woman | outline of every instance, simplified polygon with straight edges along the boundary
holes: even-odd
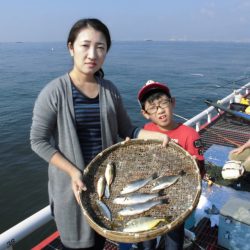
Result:
[[[105,239],[95,233],[89,226],[79,206],[79,192],[84,191],[88,188],[83,182],[82,175],[84,167],[91,161],[94,156],[104,149],[118,142],[118,136],[124,139],[127,137],[150,138],[161,139],[166,145],[168,141],[167,136],[138,129],[132,125],[122,102],[120,94],[112,82],[103,79],[104,74],[101,68],[111,44],[111,40],[108,28],[99,19],[81,19],[74,24],[69,33],[67,44],[70,54],[73,59],[73,67],[70,72],[48,83],[38,96],[34,107],[30,138],[32,149],[41,157],[49,163],[49,194],[51,209],[65,249],[103,249]]]

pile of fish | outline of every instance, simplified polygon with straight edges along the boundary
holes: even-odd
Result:
[[[177,182],[181,175],[162,176],[158,177],[154,172],[154,174],[146,178],[136,180],[128,183],[120,192],[120,196],[113,198],[113,204],[117,204],[125,206],[119,212],[118,210],[118,215],[123,217],[127,216],[131,216],[141,214],[145,212],[158,205],[162,204],[167,203],[167,199],[161,199],[159,193],[155,192],[166,188],[172,185]],[[110,198],[111,186],[114,180],[115,176],[115,163],[108,163],[106,167],[104,175],[100,176],[97,182],[97,188],[98,199],[96,202],[99,209],[105,219],[112,222],[112,214],[108,206],[104,203],[103,198],[104,197],[108,199]],[[161,222],[166,222],[166,218],[140,217],[136,219],[129,220],[123,228],[123,232],[128,232],[132,233],[150,230],[155,227]],[[136,192],[140,189],[148,184],[151,183],[153,187],[151,189],[149,193],[142,193]]]
[[[96,201],[99,209],[103,215],[105,219],[106,219],[110,221],[112,220],[112,215],[109,209],[106,204],[102,201],[103,196],[105,195],[106,198],[110,198],[110,186],[112,183],[114,179],[115,171],[115,165],[112,163],[108,163],[106,167],[104,176],[100,176],[97,183],[97,188],[98,200]]]

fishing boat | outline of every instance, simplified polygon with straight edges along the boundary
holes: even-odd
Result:
[[[203,189],[200,201],[194,213],[192,218],[195,222],[190,229],[196,234],[196,240],[194,249],[250,249],[249,236],[250,226],[248,217],[249,215],[249,205],[243,202],[250,200],[250,178],[248,173],[238,179],[230,180],[224,180],[221,174],[222,168],[228,161],[228,155],[231,150],[243,144],[250,139],[250,115],[239,111],[240,106],[245,107],[237,100],[239,96],[249,100],[250,96],[250,82],[232,93],[223,99],[216,102],[204,101],[211,106],[186,122],[186,125],[194,127],[199,133],[204,144],[204,155],[206,167],[206,171],[208,175],[205,181],[203,181]],[[240,216],[241,211],[248,211],[244,216]],[[236,203],[231,203],[234,199]],[[247,228],[242,230],[245,226]]]
[[[189,237],[185,243],[185,248],[190,249],[250,249],[250,230],[248,201],[250,200],[250,180],[248,175],[230,182],[224,182],[220,175],[221,167],[227,160],[229,150],[238,146],[247,141],[250,137],[249,115],[245,115],[238,111],[232,109],[232,105],[238,95],[250,100],[250,82],[239,88],[221,100],[207,101],[205,102],[210,105],[203,111],[191,119],[187,120],[184,124],[195,128],[199,133],[204,143],[204,151],[206,167],[208,174],[202,184],[203,188],[199,204],[191,216],[187,219],[186,224],[187,235],[190,233],[195,236]],[[51,215],[49,205],[33,215],[4,232],[0,236],[0,249],[16,249],[18,242],[22,240],[36,230],[53,220]],[[61,249],[60,234],[56,231],[39,243],[30,248],[34,250],[45,249]],[[245,221],[235,217],[230,208],[232,208],[234,200],[238,206],[236,210],[241,209],[240,215],[244,214]],[[105,246],[105,250],[118,250],[118,244],[107,240]],[[162,244],[160,239],[157,249],[162,249]],[[234,235],[235,229],[238,234]],[[240,247],[244,244],[244,248]]]

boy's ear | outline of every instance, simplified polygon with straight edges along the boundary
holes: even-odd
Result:
[[[141,114],[145,117],[143,118],[149,119],[149,115],[148,114],[145,110],[141,109]]]

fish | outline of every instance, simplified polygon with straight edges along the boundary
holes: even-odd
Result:
[[[96,200],[97,205],[100,211],[104,217],[106,219],[110,221],[112,221],[112,215],[110,210],[106,204],[100,200]]]
[[[153,194],[147,193],[132,193],[134,194],[130,194],[126,196],[124,196],[116,197],[113,201],[114,204],[127,205],[131,205],[143,203],[153,199],[159,197],[159,194],[157,193],[151,193]]]
[[[105,188],[105,184],[106,182],[104,176],[100,176],[99,180],[98,178],[97,187],[97,192],[99,200],[101,200],[104,194]]]
[[[128,206],[124,208],[119,211],[118,212],[119,215],[123,216],[127,216],[139,214],[149,210],[155,206],[158,205],[165,203],[165,200],[157,200],[155,201],[149,201],[144,203],[132,205]]]
[[[127,184],[120,193],[121,195],[126,194],[134,192],[138,190],[143,187],[156,177],[156,174],[154,174],[148,177],[149,178],[140,179],[133,181]]]
[[[134,233],[145,231],[147,231],[155,227],[161,222],[165,222],[167,220],[163,218],[145,217],[138,217],[140,218],[133,219],[129,221],[128,222],[124,228],[123,227],[123,232]]]
[[[170,176],[166,176],[158,177],[153,184],[155,186],[150,190],[153,191],[157,191],[168,187],[174,184],[180,177],[180,175],[172,175]]]
[[[110,186],[112,183],[114,179],[114,177],[115,167],[113,163],[108,163],[105,170],[106,187],[105,190],[105,197],[108,198],[110,197]]]

